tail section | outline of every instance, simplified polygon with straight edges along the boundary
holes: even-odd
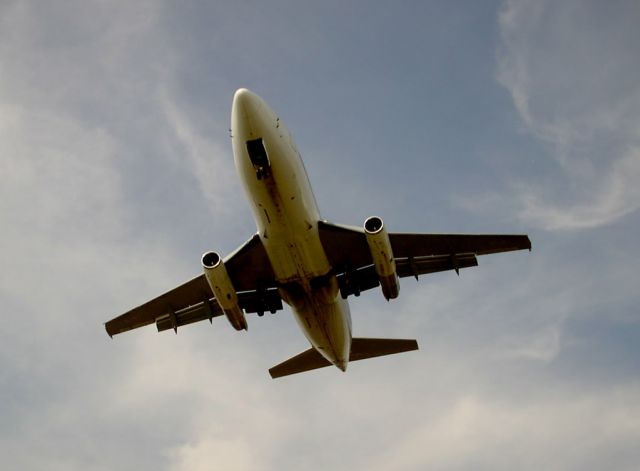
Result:
[[[416,350],[418,349],[417,341],[412,339],[385,339],[363,338],[353,338],[351,346],[350,361],[354,361],[381,356]],[[276,378],[289,375],[324,367],[332,364],[313,348],[311,348],[273,367],[269,371],[272,378]]]

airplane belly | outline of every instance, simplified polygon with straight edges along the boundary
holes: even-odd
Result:
[[[310,217],[304,206],[296,204],[280,192],[278,187],[269,193],[269,197],[258,202],[258,207],[261,211],[263,220],[259,230],[259,234],[271,263],[276,278],[280,283],[304,278],[308,279],[327,274],[331,268],[320,240],[316,217]]]
[[[240,143],[234,147],[237,168],[241,176],[252,207],[259,235],[265,248],[277,280],[282,283],[298,279],[309,278],[325,275],[331,268],[319,238],[317,223],[320,217],[307,175],[299,155],[288,138],[288,133],[283,125],[266,127],[250,137],[259,136],[268,156],[268,168],[261,173],[257,172],[248,152]]]
[[[331,285],[310,293],[306,293],[297,299],[289,293],[284,294],[291,303],[295,318],[304,334],[313,347],[326,359],[345,371],[348,362],[351,346],[351,319],[348,304]],[[328,292],[334,291],[333,299],[329,299]]]

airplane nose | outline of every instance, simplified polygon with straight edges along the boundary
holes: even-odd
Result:
[[[240,88],[235,92],[232,105],[231,120],[231,127],[233,136],[241,140],[255,139],[261,127],[262,117],[264,113],[264,108],[262,100],[256,94],[245,88]]]
[[[241,88],[236,91],[234,95],[232,109],[232,113],[241,113],[245,115],[253,115],[252,111],[256,109],[259,102],[257,95],[245,88]]]

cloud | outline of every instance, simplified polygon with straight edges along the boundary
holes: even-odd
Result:
[[[626,152],[614,159],[605,171],[604,175],[593,177],[592,194],[585,197],[583,201],[570,207],[560,207],[543,201],[542,196],[534,190],[524,188],[520,189],[524,206],[521,212],[520,217],[530,224],[550,230],[563,229],[579,229],[596,227],[612,223],[637,210],[640,206],[640,188],[637,184],[640,178],[640,145],[632,147]]]
[[[231,204],[239,199],[230,200],[229,195],[238,193],[239,183],[233,163],[230,141],[223,146],[219,139],[215,140],[203,135],[181,107],[179,101],[165,89],[160,94],[160,105],[169,126],[179,144],[180,165],[190,165],[190,171],[197,179],[200,191],[204,196],[210,210],[216,217],[231,221],[233,215],[241,208],[239,204]],[[218,130],[225,128],[222,126],[217,126]]]
[[[0,209],[4,224],[1,236],[5,261],[12,269],[4,272],[3,288],[22,300],[30,299],[34,289],[33,281],[38,280],[38,293],[51,301],[56,299],[55,288],[51,283],[59,270],[74,275],[91,263],[100,264],[104,261],[94,248],[122,236],[122,229],[127,216],[122,197],[120,177],[111,162],[118,145],[105,130],[88,128],[59,114],[44,110],[32,110],[0,105],[0,153],[3,157],[1,162]],[[34,278],[35,273],[47,275]]]
[[[225,463],[223,468],[233,471],[253,470],[258,468],[257,463],[253,460],[254,452],[252,445],[243,440],[224,438],[222,437],[218,439],[210,438],[200,439],[197,443],[184,445],[172,453],[171,456],[174,462],[169,469],[177,471],[205,471],[210,470],[212,466],[219,467],[221,462]]]
[[[3,320],[0,330],[0,394],[3,420],[0,429],[0,447],[7,467],[18,469],[81,469],[146,468],[159,457],[165,463],[167,458],[155,450],[173,446],[176,438],[160,426],[143,433],[158,415],[145,415],[137,406],[145,401],[138,394],[161,396],[157,404],[166,405],[166,399],[180,396],[181,390],[162,393],[132,387],[129,407],[123,397],[123,380],[131,372],[142,379],[159,356],[141,365],[132,359],[138,340],[110,342],[101,324],[109,317],[189,277],[197,263],[186,264],[162,235],[153,235],[153,226],[141,223],[146,211],[144,190],[170,180],[176,187],[199,174],[188,164],[182,175],[170,174],[174,148],[199,137],[186,125],[168,119],[161,106],[154,102],[156,88],[166,90],[167,102],[180,103],[172,88],[171,64],[158,61],[165,39],[156,22],[158,13],[153,2],[127,7],[128,3],[109,2],[88,8],[85,1],[47,9],[46,5],[11,1],[0,6],[0,62],[4,67],[0,79],[0,248],[3,268],[0,280]],[[169,205],[161,205],[162,215],[174,226],[177,218]],[[181,423],[179,410],[165,420]],[[196,190],[193,203],[200,204],[204,196]],[[182,235],[190,228],[176,227],[172,234]],[[177,135],[165,131],[166,140],[156,145],[167,127]],[[152,167],[147,161],[151,152],[156,158]],[[200,139],[197,148],[212,148]],[[143,416],[146,423],[136,423]]]
[[[536,182],[520,183],[514,187],[521,198],[520,218],[526,223],[549,230],[592,228],[613,223],[640,208],[640,192],[637,186],[640,167],[640,87],[638,62],[634,59],[640,38],[636,25],[640,15],[640,8],[632,2],[622,2],[610,8],[595,2],[563,2],[512,0],[505,3],[498,17],[501,39],[498,54],[497,79],[509,92],[525,130],[545,145],[561,172],[559,181],[554,180],[555,189]]]
[[[539,331],[530,333],[524,338],[508,339],[507,346],[507,351],[505,354],[549,363],[557,357],[560,352],[561,346],[561,327],[551,325],[546,327]]]
[[[542,468],[552,470],[612,468],[617,469],[632,469],[639,458],[638,453],[620,454],[616,451],[619,446],[626,447],[640,438],[640,426],[632,418],[640,414],[639,388],[637,384],[623,389],[572,394],[560,393],[545,399],[528,403],[524,400],[516,402],[502,401],[480,395],[460,395],[453,400],[451,405],[441,410],[433,420],[406,431],[397,444],[382,452],[370,469],[396,469],[401,470],[434,469],[510,469],[533,470]]]

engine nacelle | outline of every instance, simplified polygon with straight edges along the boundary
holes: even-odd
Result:
[[[202,263],[206,279],[214,294],[216,299],[232,326],[237,330],[248,330],[248,325],[245,316],[239,305],[237,293],[229,277],[224,263],[219,255],[215,252],[207,252],[202,257]]]
[[[396,272],[396,266],[388,234],[381,218],[374,216],[367,219],[364,224],[364,229],[367,242],[369,246],[377,275],[381,284],[381,288],[384,295],[387,300],[398,297],[400,288],[399,279]]]

